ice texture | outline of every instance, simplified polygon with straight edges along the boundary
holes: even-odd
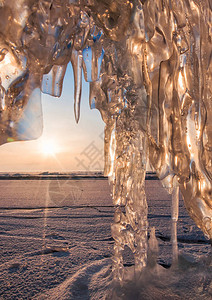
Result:
[[[0,94],[0,116],[1,144],[9,141],[36,138],[40,135],[42,127],[41,122],[33,123],[33,133],[23,129],[23,119],[27,119],[26,126],[30,127],[29,121],[41,118],[27,118],[27,114],[41,116],[33,104],[30,111],[30,98],[34,99],[33,92],[39,88],[45,93],[60,97],[67,64],[71,61],[74,73],[75,98],[74,102],[75,118],[79,120],[83,70],[86,81],[90,82],[90,106],[99,110],[105,125],[105,174],[109,175],[113,190],[113,200],[116,207],[112,232],[115,242],[113,270],[116,278],[123,279],[123,265],[122,252],[125,246],[130,247],[135,259],[135,269],[139,271],[146,265],[147,255],[147,206],[144,187],[146,167],[148,159],[165,187],[176,194],[179,187],[184,199],[185,205],[190,215],[208,238],[212,239],[212,94],[211,86],[212,70],[212,5],[210,0],[148,0],[144,1],[134,0],[36,0],[1,0],[0,5]],[[176,242],[175,226],[173,225],[173,243]],[[172,214],[177,222],[177,207]],[[174,194],[173,206],[177,202]]]

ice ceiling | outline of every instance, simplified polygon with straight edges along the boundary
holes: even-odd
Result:
[[[165,186],[171,191],[174,185],[179,185],[188,212],[208,238],[212,239],[212,39],[212,0],[114,0],[0,0],[0,116],[1,144],[11,141],[37,138],[42,132],[42,115],[40,103],[40,91],[57,97],[61,95],[62,87],[67,65],[71,60],[74,72],[75,98],[75,118],[79,121],[82,83],[82,71],[85,78],[90,84],[90,106],[99,110],[105,123],[105,174],[109,175],[113,183],[113,197],[116,208],[112,233],[115,240],[115,250],[114,259],[116,276],[121,277],[122,263],[121,253],[125,245],[129,246],[135,256],[135,266],[139,268],[146,264],[147,207],[144,188],[146,164],[148,159]]]

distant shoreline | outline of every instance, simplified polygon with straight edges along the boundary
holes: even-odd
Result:
[[[67,173],[51,172],[53,173],[47,172],[43,172],[41,173],[0,173],[0,180],[90,180],[94,179],[95,180],[108,180],[108,176],[104,176],[103,172],[87,172],[85,173],[81,172]],[[151,172],[147,172],[145,180],[158,180],[158,178],[155,173]]]

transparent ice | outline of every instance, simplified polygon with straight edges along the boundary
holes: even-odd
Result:
[[[136,273],[140,272],[147,263],[147,206],[145,194],[145,173],[148,159],[165,187],[173,194],[172,212],[173,226],[172,230],[173,258],[177,259],[176,225],[178,217],[178,194],[180,189],[187,209],[190,215],[208,238],[212,239],[212,89],[211,85],[212,71],[212,2],[208,0],[130,0],[18,0],[0,0],[0,116],[1,144],[12,141],[38,138],[42,131],[42,114],[40,102],[40,91],[57,97],[61,95],[63,80],[68,62],[72,63],[74,73],[75,101],[74,107],[76,121],[79,121],[83,71],[85,79],[90,83],[90,106],[99,110],[105,125],[105,175],[109,176],[113,191],[113,200],[116,207],[112,234],[115,241],[113,263],[114,277],[121,281],[124,276],[122,252],[125,246],[129,247],[134,255]]]

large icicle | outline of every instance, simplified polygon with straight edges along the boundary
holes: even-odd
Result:
[[[82,55],[81,51],[79,51],[73,50],[72,53],[71,59],[74,75],[74,107],[75,119],[77,123],[78,123],[80,116],[80,106],[81,100],[82,82]]]

